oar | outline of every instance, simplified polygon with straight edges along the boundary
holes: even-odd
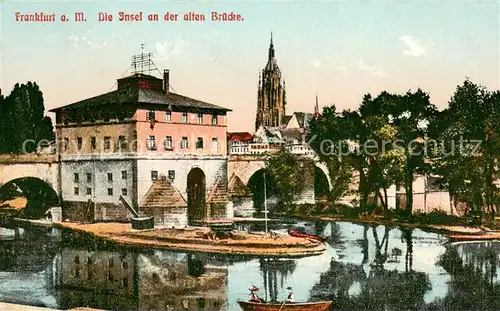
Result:
[[[279,311],[281,311],[287,301],[286,299],[285,299],[278,310]]]

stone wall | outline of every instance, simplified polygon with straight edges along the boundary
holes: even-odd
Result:
[[[181,208],[169,207],[161,209],[160,208],[150,209],[142,209],[141,213],[147,216],[150,216],[154,218],[154,223],[155,227],[163,227],[172,228],[170,227],[182,228],[188,225],[187,208]]]
[[[143,198],[151,186],[153,182],[151,178],[151,171],[157,171],[159,175],[169,176],[169,171],[174,171],[175,175],[173,183],[176,188],[180,191],[183,197],[187,199],[187,177],[192,168],[199,168],[204,172],[206,180],[206,194],[209,194],[216,180],[217,175],[222,169],[222,173],[226,175],[227,169],[227,158],[205,157],[206,158],[198,157],[189,158],[183,157],[178,158],[152,159],[138,160],[138,195],[139,201]],[[226,185],[227,183],[227,176],[226,178]]]

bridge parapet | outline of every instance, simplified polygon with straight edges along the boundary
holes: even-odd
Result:
[[[41,163],[48,164],[57,163],[58,161],[57,155],[53,154],[45,154],[41,155],[37,154],[0,154],[0,164],[22,164],[37,163]]]

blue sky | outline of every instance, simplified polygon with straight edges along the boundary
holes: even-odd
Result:
[[[377,94],[383,90],[401,92],[420,87],[430,93],[432,102],[443,109],[455,89],[467,77],[492,89],[499,89],[500,56],[499,1],[371,1],[333,2],[281,1],[266,2],[230,1],[207,2],[191,1],[140,2],[136,1],[74,2],[2,1],[1,5],[1,94],[8,94],[16,82],[36,81],[44,93],[47,108],[54,108],[109,91],[130,66],[131,56],[141,52],[140,44],[145,43],[145,52],[154,52],[156,67],[170,69],[172,86],[176,92],[230,108],[229,130],[252,131],[254,123],[258,75],[266,63],[270,32],[273,31],[277,60],[286,81],[288,102],[287,112],[313,110],[315,95],[319,94],[320,106],[335,104],[339,109],[356,108],[365,93]],[[213,11],[241,13],[244,22],[119,22],[97,23],[97,12],[113,13],[115,20],[120,11],[164,14],[194,12],[209,14]],[[15,22],[15,12],[28,13],[41,12],[72,15],[77,11],[85,12],[88,22],[25,23]]]

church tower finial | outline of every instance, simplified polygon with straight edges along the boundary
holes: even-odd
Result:
[[[272,30],[271,32],[270,44],[269,51],[269,59],[271,59],[275,57],[275,54],[273,42]]]

